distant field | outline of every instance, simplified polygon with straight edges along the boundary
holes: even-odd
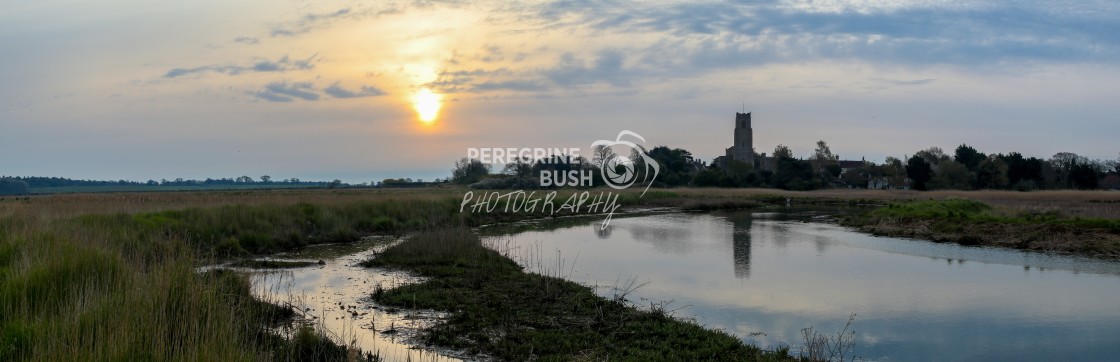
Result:
[[[448,185],[435,187],[406,188],[402,189],[350,188],[333,189],[300,187],[266,189],[261,187],[247,186],[236,189],[160,186],[122,187],[115,191],[105,187],[94,187],[95,191],[84,191],[80,188],[65,188],[35,189],[37,194],[29,204],[0,202],[0,216],[10,213],[13,209],[34,210],[51,215],[69,215],[118,212],[134,213],[181,209],[189,207],[210,207],[241,204],[252,205],[261,203],[283,205],[305,202],[319,204],[339,204],[357,201],[374,201],[389,198],[404,200],[458,199],[469,189]],[[891,201],[960,198],[981,201],[1007,213],[1055,211],[1062,215],[1070,217],[1120,219],[1120,191],[1086,191],[1064,190],[1026,192],[1006,191],[942,191],[854,190],[842,189],[807,191],[789,191],[770,189],[673,188],[669,189],[652,189],[642,198],[637,197],[641,189],[623,190],[630,200],[657,203],[660,198],[665,206],[683,205],[690,201],[721,200],[745,200],[777,196],[798,199],[823,199],[854,200],[871,203],[884,203]],[[591,192],[616,192],[617,190],[602,188]]]
[[[120,186],[81,186],[59,187],[51,187],[31,188],[33,194],[85,193],[112,192],[149,192],[172,191],[207,191],[230,190],[251,190],[278,189],[300,189],[323,188],[323,186],[303,185],[271,184],[269,185],[210,185],[188,186],[164,186],[160,185],[152,186],[147,185],[137,186],[130,185]]]
[[[115,213],[138,213],[195,208],[208,208],[232,205],[290,205],[298,203],[310,203],[320,205],[336,205],[364,201],[380,201],[385,199],[406,200],[456,199],[462,197],[462,189],[454,188],[435,187],[429,188],[391,189],[361,188],[300,188],[272,189],[250,188],[233,190],[227,189],[187,189],[175,191],[167,188],[152,190],[132,190],[117,192],[102,190],[95,192],[69,192],[45,193],[28,196],[0,196],[0,218],[16,214],[31,215],[48,219],[68,218],[79,215]]]
[[[1120,219],[1120,191],[1110,191],[1094,190],[1087,191],[1073,190],[1052,190],[1025,192],[998,190],[963,191],[951,190],[926,191],[886,190],[834,189],[810,191],[789,191],[770,189],[724,189],[683,188],[679,189],[667,189],[684,198],[743,197],[766,195],[779,195],[794,198],[830,198],[846,200],[862,200],[878,203],[892,201],[916,200],[968,199],[985,203],[999,210],[1012,213],[1019,212],[1056,212],[1067,217]]]

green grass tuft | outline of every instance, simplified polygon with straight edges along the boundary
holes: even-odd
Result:
[[[787,354],[762,351],[725,332],[709,330],[695,324],[677,320],[660,310],[648,311],[639,310],[622,299],[610,300],[597,296],[591,288],[556,277],[523,272],[520,266],[493,250],[485,247],[470,229],[451,228],[422,233],[388,249],[363,265],[405,269],[433,278],[425,282],[376,292],[372,297],[380,303],[401,307],[434,309],[452,312],[447,321],[426,331],[424,338],[427,343],[489,354],[504,360],[565,360],[574,359],[651,360],[790,360]]]
[[[959,199],[938,200],[918,201],[891,204],[886,207],[877,209],[871,212],[872,216],[883,217],[902,218],[906,219],[915,218],[940,219],[970,219],[983,216],[991,207],[981,202]]]

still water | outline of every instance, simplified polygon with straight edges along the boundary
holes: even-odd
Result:
[[[645,284],[628,296],[639,304],[670,301],[676,316],[695,318],[701,325],[722,329],[762,347],[791,346],[795,355],[802,343],[801,330],[810,326],[821,332],[838,332],[854,312],[855,356],[870,360],[895,361],[996,360],[1120,360],[1120,263],[1020,251],[941,244],[915,240],[871,236],[830,224],[789,220],[788,215],[742,212],[705,214],[679,213],[616,219],[603,231],[598,221],[555,229],[546,228],[487,237],[487,243],[505,251],[530,271],[538,270],[596,286],[600,294],[609,295],[632,279]]]
[[[461,351],[420,348],[416,339],[422,329],[437,323],[445,317],[442,313],[432,311],[401,309],[376,305],[369,297],[378,286],[388,289],[422,280],[401,271],[377,268],[367,268],[357,265],[396,241],[391,238],[372,237],[356,243],[320,245],[274,255],[272,260],[322,261],[322,265],[288,269],[265,269],[247,270],[254,286],[253,291],[259,299],[294,308],[302,319],[339,344],[354,346],[388,361],[449,361],[468,360],[481,357],[468,355]]]

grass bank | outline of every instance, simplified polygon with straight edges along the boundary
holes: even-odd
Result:
[[[268,331],[282,326],[293,312],[254,299],[250,293],[248,281],[238,274],[215,272],[200,274],[195,271],[195,260],[187,255],[178,255],[166,261],[142,263],[84,239],[58,233],[11,234],[9,223],[2,223],[7,230],[0,237],[0,360],[66,361],[83,360],[176,361],[217,360],[240,361],[271,360],[338,360],[346,356],[347,350],[336,345],[309,328],[290,329],[293,339],[280,338]]]
[[[1042,251],[1105,258],[1120,258],[1120,192],[1059,190],[1026,192],[985,190],[977,191],[910,191],[854,190],[838,189],[801,192],[766,189],[686,189],[661,191],[663,197],[640,201],[653,204],[662,203],[679,205],[721,205],[736,204],[748,207],[751,202],[757,205],[786,205],[820,207],[833,205],[868,206],[852,209],[841,218],[843,224],[875,235],[917,238],[932,241]]]
[[[640,310],[626,301],[624,294],[612,299],[599,298],[591,288],[553,276],[526,273],[513,261],[482,245],[479,239],[469,228],[453,228],[422,233],[388,249],[367,261],[363,265],[404,269],[429,277],[429,281],[376,292],[372,297],[380,303],[410,308],[436,309],[452,313],[448,320],[426,331],[423,338],[426,343],[484,353],[505,360],[723,360],[770,361],[791,360],[786,351],[768,352],[743,343],[732,335],[673,318],[663,309]]]
[[[1120,219],[1090,218],[1066,216],[1056,210],[1042,212],[997,208],[978,201],[961,199],[932,200],[893,202],[886,206],[861,214],[847,216],[841,223],[877,235],[896,236],[926,239],[938,242],[951,242],[966,245],[993,246],[1110,258],[1120,257]]]
[[[346,202],[341,201],[314,203],[301,200],[307,193],[295,193],[299,197],[289,201],[269,196],[267,202],[181,207],[180,202],[166,205],[138,202],[149,195],[33,197],[0,201],[0,360],[56,361],[65,360],[110,360],[335,361],[361,357],[356,350],[337,345],[311,327],[289,326],[290,310],[253,299],[247,278],[233,273],[197,273],[196,268],[219,259],[271,252],[316,243],[354,240],[364,233],[393,233],[437,223],[461,223],[454,200],[396,195]],[[92,205],[89,200],[116,200],[98,206],[98,210],[76,212]],[[203,200],[215,195],[179,195]]]

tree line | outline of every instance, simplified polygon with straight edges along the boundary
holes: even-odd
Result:
[[[642,151],[660,165],[659,172],[653,183],[653,187],[769,187],[790,190],[810,190],[824,188],[903,188],[919,190],[942,189],[970,190],[989,189],[1019,190],[1120,188],[1120,160],[1094,160],[1069,152],[1058,153],[1047,159],[1025,156],[1018,152],[986,154],[966,144],[961,144],[950,155],[937,146],[921,150],[908,157],[888,157],[881,163],[866,161],[842,161],[822,139],[809,157],[797,158],[788,146],[778,145],[770,157],[756,156],[756,162],[747,163],[730,160],[706,163],[693,157],[692,153],[684,149],[661,146]],[[450,182],[482,188],[506,189],[511,188],[538,188],[537,175],[546,170],[586,170],[594,174],[595,186],[602,186],[601,174],[606,162],[616,156],[608,149],[596,148],[590,158],[577,157],[560,162],[517,160],[496,172],[478,160],[464,158],[457,161],[452,171]],[[629,156],[640,180],[645,174],[644,159],[635,152]],[[562,158],[571,156],[553,155]]]
[[[258,180],[248,176],[242,176],[234,178],[207,178],[203,180],[177,178],[173,180],[166,179],[141,181],[121,180],[92,180],[74,179],[59,177],[12,177],[0,176],[0,178],[11,180],[17,180],[25,182],[32,188],[57,187],[104,186],[181,186],[216,185],[263,184],[281,183],[296,184],[323,184],[329,182],[321,181],[304,182],[297,178],[286,179],[275,181],[268,175],[262,175]]]
[[[1096,189],[1100,187],[1102,179],[1120,172],[1120,160],[1094,160],[1069,152],[1060,152],[1045,160],[1034,157],[1025,157],[1018,152],[985,154],[968,145],[962,144],[956,148],[952,155],[945,154],[939,147],[933,147],[917,152],[907,160],[905,168],[908,176],[913,182],[913,187],[920,190],[929,189],[1008,189],[1025,191],[1043,189]]]
[[[770,157],[763,158],[756,154],[756,162],[747,163],[731,160],[707,163],[697,159],[688,150],[663,146],[640,150],[660,167],[652,187],[767,187],[791,190],[810,190],[824,188],[909,188],[918,190],[941,189],[973,190],[982,189],[1002,189],[1026,191],[1048,189],[1120,189],[1120,160],[1094,160],[1069,152],[1060,152],[1047,159],[1025,156],[1017,152],[986,154],[966,144],[961,144],[950,155],[937,146],[921,150],[908,157],[888,157],[881,163],[862,161],[841,161],[822,139],[808,158],[797,158],[788,146],[778,145]],[[625,167],[633,167],[636,179],[645,180],[647,169],[644,157],[636,150],[626,157],[630,165],[610,162],[619,157],[609,147],[596,147],[589,158],[554,154],[551,159],[539,160],[518,159],[496,172],[478,160],[464,158],[457,161],[449,178],[430,182],[408,179],[389,179],[369,182],[368,187],[418,187],[447,182],[488,189],[525,189],[540,188],[539,175],[543,172],[585,171],[593,175],[593,186],[603,186],[602,171],[608,167],[621,174]],[[58,177],[0,177],[0,195],[23,195],[36,188],[89,186],[187,186],[284,185],[333,188],[364,186],[347,184],[340,181],[305,181],[295,178],[274,180],[267,174],[255,179],[248,176],[199,180],[187,179],[135,181],[78,180]]]
[[[243,176],[232,178],[209,178],[202,180],[178,178],[171,180],[166,179],[141,181],[121,180],[91,180],[73,179],[58,177],[38,177],[0,176],[0,195],[21,195],[31,193],[32,189],[58,187],[87,187],[110,186],[223,186],[246,185],[257,185],[261,186],[278,185],[318,187],[326,187],[330,188],[352,186],[339,180],[327,181],[304,181],[297,178],[274,180],[268,175],[261,175],[258,180],[248,176]]]

